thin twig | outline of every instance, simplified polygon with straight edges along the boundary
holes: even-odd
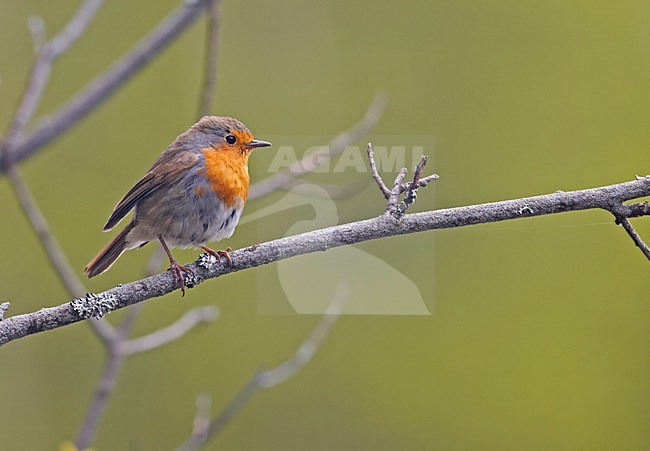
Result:
[[[44,19],[40,16],[30,16],[28,19],[28,28],[30,32],[32,39],[32,43],[35,51],[38,52],[47,42],[47,37]]]
[[[11,145],[13,162],[18,162],[32,155],[43,146],[51,142],[97,107],[159,53],[177,37],[202,13],[208,0],[186,0],[145,37],[136,44],[133,49],[116,62],[103,74],[94,79],[71,99],[51,115],[42,118],[30,135],[22,137]],[[6,166],[4,159],[0,163],[0,170],[4,170]]]
[[[218,315],[216,307],[209,306],[201,308],[192,309],[171,325],[138,339],[126,340],[129,329],[125,327],[119,328],[119,335],[108,351],[108,356],[101,376],[94,393],[93,399],[87,411],[76,442],[77,449],[87,449],[91,443],[108,400],[115,388],[118,376],[125,357],[138,353],[148,351],[164,345],[180,338],[197,325],[202,323],[214,321]]]
[[[9,149],[12,148],[18,136],[22,133],[25,126],[33,116],[39,104],[50,76],[53,62],[68,50],[72,45],[83,33],[96,15],[104,0],[86,0],[67,24],[52,40],[40,46],[37,58],[32,69],[29,82],[12,122],[7,137]],[[5,154],[6,158],[13,159],[12,155]]]
[[[96,431],[100,418],[105,410],[105,406],[116,385],[117,377],[123,363],[123,357],[120,351],[117,347],[113,346],[108,349],[108,354],[102,374],[94,392],[93,399],[86,414],[78,436],[75,442],[77,450],[84,450],[88,448]]]
[[[146,352],[177,340],[183,336],[197,325],[214,321],[219,317],[219,310],[214,306],[207,306],[205,307],[195,308],[186,312],[183,316],[170,325],[145,336],[130,340],[124,343],[124,355],[130,355]]]
[[[375,239],[440,229],[445,229],[567,212],[591,209],[602,209],[611,212],[613,202],[622,202],[650,195],[650,176],[639,180],[570,192],[558,191],[554,193],[532,197],[408,214],[398,220],[382,216],[320,229],[257,244],[231,252],[232,266],[212,265],[201,260],[188,265],[195,274],[194,286],[206,280],[293,257]],[[88,317],[80,315],[86,310],[77,310],[67,302],[58,306],[7,318],[0,322],[0,345],[30,335],[75,323]],[[180,288],[179,282],[173,274],[165,272],[152,277],[121,285],[93,296],[87,301],[95,306],[99,303],[109,311],[120,309],[152,298],[162,296]]]
[[[211,407],[212,403],[211,397],[207,394],[204,393],[197,396],[196,403],[196,411],[192,429],[191,437],[197,437],[197,440],[204,442],[207,438],[208,429],[210,424]]]
[[[366,111],[362,119],[348,130],[338,135],[327,144],[328,152],[317,159],[309,155],[300,160],[293,163],[289,167],[250,186],[248,199],[251,200],[265,196],[292,183],[294,179],[313,172],[332,158],[345,150],[345,148],[369,133],[379,121],[387,104],[387,96],[382,93],[376,95]]]
[[[616,222],[623,226],[623,227],[635,244],[650,261],[650,248],[642,239],[633,227],[629,221],[626,217],[619,217]]]
[[[1,322],[4,318],[4,315],[6,312],[10,307],[10,303],[8,302],[2,302],[4,303],[0,303],[0,320]]]
[[[96,15],[105,0],[85,0],[73,17],[58,35],[50,41],[52,56],[55,59],[65,53],[83,34]]]
[[[43,248],[52,266],[69,293],[74,297],[79,297],[84,295],[87,291],[74,271],[58,242],[52,233],[47,222],[44,217],[30,191],[27,185],[20,174],[16,166],[12,166],[9,170],[7,176],[24,213],[38,237]]]
[[[94,436],[100,420],[106,407],[109,398],[116,386],[118,376],[122,367],[125,356],[122,345],[130,334],[136,319],[145,304],[141,303],[130,307],[117,328],[112,340],[107,342],[107,351],[103,369],[94,391],[93,397],[87,409],[75,443],[77,449],[82,450],[88,448]],[[159,252],[155,252],[150,259],[145,271],[145,277],[153,275],[159,266],[153,265]]]
[[[76,274],[49,227],[35,200],[15,164],[13,144],[35,112],[39,104],[50,76],[53,62],[60,56],[64,54],[85,31],[96,15],[104,0],[86,0],[67,24],[53,39],[43,44],[37,49],[38,54],[30,75],[30,80],[12,120],[7,139],[3,144],[1,153],[4,159],[9,180],[24,213],[38,237],[52,266],[71,296],[80,297],[87,291]],[[115,331],[106,320],[94,322],[92,327],[105,343],[113,337]],[[44,26],[41,22],[39,31],[32,21],[32,32],[35,41],[35,45],[39,45],[39,33],[44,36]]]
[[[142,303],[131,306],[128,310],[119,325],[117,329],[119,335],[111,344],[114,346],[121,346],[123,341],[128,338],[132,330],[134,324],[141,311],[144,304]],[[164,259],[165,254],[161,246],[157,246],[148,261],[144,271],[144,277],[150,277],[157,273]]]
[[[431,174],[431,175],[421,178],[420,179],[418,184],[420,188],[425,187],[431,182],[440,179],[439,175],[435,174]],[[402,191],[404,191],[408,190],[411,185],[411,182],[407,182],[402,185]]]
[[[413,177],[410,183],[407,184],[406,193],[402,201],[399,205],[398,211],[400,215],[405,214],[410,205],[414,203],[417,197],[417,192],[420,187],[421,174],[423,169],[426,165],[428,158],[423,155],[418,163],[415,168]],[[402,189],[401,185],[399,189]]]
[[[110,396],[114,390],[124,360],[127,356],[153,349],[180,338],[198,324],[215,320],[218,315],[218,309],[210,306],[191,310],[173,324],[144,337],[127,340],[136,318],[144,304],[140,304],[132,305],[117,329],[116,333],[108,343],[107,350],[107,355],[103,370],[94,392],[93,398],[87,410],[76,441],[77,449],[86,449],[91,443]],[[152,255],[145,272],[149,277],[160,266],[159,251]]]
[[[372,143],[369,142],[367,145],[367,151],[371,172],[372,176],[387,201],[390,197],[391,191],[385,184],[383,180],[378,171],[373,150]]]
[[[405,214],[411,204],[415,202],[419,187],[425,187],[430,181],[439,179],[438,174],[433,174],[422,179],[422,171],[427,162],[428,158],[423,155],[415,168],[413,177],[410,181],[405,183],[404,180],[407,172],[407,168],[402,168],[398,173],[394,181],[391,190],[387,187],[377,169],[372,144],[368,143],[367,150],[369,163],[372,176],[384,196],[387,200],[384,216],[399,219]],[[400,203],[400,197],[404,192],[406,194]]]
[[[209,0],[208,13],[208,24],[207,43],[205,50],[204,78],[200,104],[199,116],[209,115],[213,107],[217,81],[218,54],[219,42],[220,12],[220,6],[221,0]]]
[[[399,197],[402,193],[402,183],[405,177],[407,172],[407,168],[402,168],[398,173],[396,177],[389,195],[387,204],[384,215],[389,216],[399,217]]]
[[[428,159],[427,156],[423,155],[417,165],[414,171],[414,175],[410,184],[408,188],[407,193],[404,200],[407,206],[414,202],[417,196],[417,191],[420,186],[420,182],[423,168],[425,167]]]
[[[345,302],[350,294],[350,290],[348,286],[342,284],[337,287],[335,294],[326,311],[310,334],[290,359],[269,370],[258,372],[252,378],[221,412],[212,419],[206,431],[197,434],[193,433],[187,441],[180,446],[177,450],[196,450],[208,440],[216,436],[241,409],[251,397],[261,390],[273,387],[291,378],[308,364],[322,344],[339,318]]]

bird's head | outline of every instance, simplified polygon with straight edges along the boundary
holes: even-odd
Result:
[[[194,134],[201,140],[205,139],[211,148],[228,152],[234,152],[248,155],[252,149],[270,146],[270,142],[259,140],[255,140],[251,132],[243,123],[236,119],[230,117],[210,116],[205,116],[190,129],[190,133]]]

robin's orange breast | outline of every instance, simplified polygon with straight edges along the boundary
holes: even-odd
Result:
[[[238,204],[239,207],[243,206],[240,202],[246,202],[250,181],[248,170],[248,161],[249,151],[243,151],[236,147],[229,147],[211,148],[205,148],[201,150],[205,158],[205,169],[199,173],[207,178],[212,190],[229,208]]]

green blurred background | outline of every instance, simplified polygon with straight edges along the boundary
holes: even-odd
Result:
[[[416,285],[432,316],[343,316],[313,361],[289,382],[257,395],[208,449],[618,449],[642,449],[650,442],[650,396],[648,262],[606,212],[590,211],[407,236],[360,244],[355,247],[390,264]],[[241,118],[258,137],[332,136],[357,121],[376,92],[385,89],[391,101],[379,125],[367,139],[380,146],[383,136],[431,136],[436,142],[431,166],[442,178],[420,194],[415,212],[615,183],[649,172],[650,5],[639,1],[415,1],[258,2],[223,2],[216,113]],[[318,320],[318,316],[260,313],[260,300],[287,303],[272,264],[207,282],[181,299],[178,292],[147,302],[135,330],[140,335],[172,322],[191,307],[216,304],[222,318],[167,346],[127,361],[94,442],[98,449],[169,449],[179,444],[190,431],[197,393],[209,392],[218,411],[262,364],[273,364],[290,357]],[[205,37],[205,20],[201,20],[126,86],[72,130],[20,167],[72,263],[79,271],[109,238],[100,229],[115,203],[174,138],[196,120]],[[104,350],[87,325],[78,324],[11,343],[0,350],[2,449],[50,449],[76,436],[103,363]],[[39,113],[48,113],[102,71],[172,10],[178,1],[108,1],[84,37],[57,63]],[[0,178],[1,226],[0,301],[12,301],[11,315],[68,301],[4,179]],[[42,15],[52,36],[79,6],[79,1],[0,1],[0,123],[7,125],[23,88],[34,55],[26,21],[30,15]],[[228,245],[236,248],[285,235],[295,222],[313,217],[313,209],[300,207],[240,226]],[[139,277],[153,248],[125,254],[110,272],[87,282],[88,289],[97,292]],[[358,195],[336,202],[340,223],[379,215],[384,202],[370,182]],[[266,177],[274,149],[254,154],[250,170],[254,181]],[[351,172],[309,176],[316,183],[350,182],[368,175]],[[247,214],[273,204],[284,192],[248,204]],[[179,261],[194,261],[197,252],[176,250]],[[639,232],[650,239],[650,222],[635,220]]]

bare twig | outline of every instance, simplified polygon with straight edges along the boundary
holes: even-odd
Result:
[[[439,175],[435,174],[430,175],[423,178],[420,178],[418,185],[420,187],[425,187],[431,182],[439,179]],[[412,182],[408,182],[402,185],[402,190],[404,191],[408,190],[411,185],[412,185]]]
[[[39,239],[53,268],[70,295],[74,297],[79,297],[84,295],[87,291],[74,271],[56,239],[51,232],[48,224],[41,212],[26,183],[15,166],[12,166],[8,172],[7,176],[18,200],[23,212],[28,219]]]
[[[37,49],[38,55],[31,72],[30,79],[19,106],[15,114],[7,136],[8,146],[11,150],[18,136],[22,133],[25,126],[33,116],[39,104],[50,76],[53,62],[68,50],[75,41],[81,36],[95,16],[104,0],[86,0],[61,32],[50,41],[43,44]],[[44,35],[42,22],[39,31],[38,26],[34,27],[34,21],[32,21],[32,36]],[[36,46],[42,37],[34,38]],[[5,158],[12,159],[13,155],[5,154]]]
[[[95,389],[94,395],[85,417],[76,442],[77,449],[87,449],[90,444],[98,426],[101,416],[105,410],[106,404],[116,385],[117,378],[124,361],[124,357],[138,353],[145,352],[164,345],[180,338],[188,332],[195,326],[202,323],[214,321],[218,317],[216,307],[209,306],[190,310],[174,323],[149,335],[137,339],[127,340],[127,336],[130,331],[130,324],[126,325],[127,321],[124,321],[119,329],[119,334],[108,349],[108,355],[103,372]]]
[[[416,166],[412,180],[408,187],[406,197],[405,195],[404,201],[407,207],[414,202],[417,196],[417,191],[420,186],[421,175],[422,171],[428,160],[427,156],[422,155],[420,162]]]
[[[313,172],[318,168],[329,161],[332,157],[343,152],[345,148],[364,136],[377,124],[382,115],[387,103],[387,99],[386,95],[381,93],[376,95],[366,111],[362,119],[348,130],[338,135],[327,144],[328,153],[321,158],[315,159],[310,155],[290,165],[288,168],[251,185],[248,198],[250,200],[265,196],[292,183],[294,179]]]
[[[623,226],[623,227],[635,244],[643,253],[650,261],[650,247],[644,242],[626,217],[617,217],[617,223]]]
[[[105,408],[106,404],[116,385],[117,377],[124,361],[122,354],[117,346],[112,346],[108,348],[108,355],[105,364],[104,369],[95,389],[92,401],[88,409],[78,436],[75,443],[76,449],[83,450],[88,449]],[[118,340],[124,338],[120,337]]]
[[[407,168],[402,168],[398,173],[392,186],[385,211],[385,216],[390,216],[399,217],[399,198],[402,193],[402,183],[405,177],[407,172]]]
[[[208,13],[208,40],[205,50],[205,62],[203,88],[202,87],[199,115],[204,116],[210,114],[214,101],[214,96],[216,92],[218,57],[219,37],[220,15],[220,6],[221,0],[209,0]]]
[[[407,214],[398,219],[383,216],[307,232],[251,246],[232,252],[232,267],[209,264],[202,259],[195,263],[188,265],[196,275],[195,285],[209,279],[296,256],[380,238],[433,230],[453,228],[515,219],[591,209],[603,209],[611,212],[614,204],[650,195],[650,176],[642,179],[613,185],[568,192],[559,191],[550,194],[483,204]],[[88,317],[94,310],[73,307],[69,302],[55,307],[41,309],[36,312],[5,318],[0,324],[0,345],[29,335],[75,323]],[[173,274],[165,272],[155,276],[122,285],[90,297],[86,300],[90,306],[99,306],[111,310],[119,309],[151,298],[158,297],[180,288],[179,282]]]
[[[195,437],[202,442],[205,442],[210,424],[211,407],[212,403],[211,397],[207,394],[204,393],[197,396],[196,403],[196,411],[192,429],[191,437]]]
[[[370,167],[372,176],[387,201],[390,197],[391,191],[385,184],[377,169],[372,143],[369,142],[367,145],[367,150]]]
[[[188,440],[180,446],[177,450],[196,450],[208,440],[218,434],[248,401],[251,397],[261,390],[273,387],[292,377],[307,365],[322,344],[341,314],[344,303],[349,295],[350,289],[344,285],[339,285],[334,296],[325,313],[307,338],[290,359],[269,370],[258,372],[252,378],[221,412],[211,420],[206,430],[200,430],[196,434],[196,428]]]
[[[186,314],[173,324],[142,338],[128,340],[135,321],[144,304],[140,303],[130,307],[113,336],[107,343],[107,354],[103,371],[95,389],[93,397],[85,416],[77,438],[76,445],[77,449],[86,449],[91,443],[108,400],[115,388],[125,357],[140,352],[153,349],[151,337],[157,337],[159,347],[179,338],[197,324],[215,320],[218,312],[215,307],[205,307],[192,310]],[[164,254],[159,246],[150,259],[145,270],[145,277],[155,274],[161,264]],[[144,349],[142,344],[150,344],[149,349]],[[186,316],[190,315],[189,322]]]
[[[0,320],[1,322],[4,318],[4,315],[9,308],[10,307],[10,303],[8,302],[2,302],[4,303],[0,303]]]
[[[406,193],[402,201],[399,205],[399,211],[402,216],[406,212],[410,205],[414,203],[417,197],[417,192],[420,187],[421,175],[423,169],[427,162],[428,157],[423,155],[418,163],[415,168],[413,177],[410,183],[407,184]],[[433,175],[437,178],[437,175]],[[403,188],[400,186],[401,190]]]
[[[377,169],[372,144],[368,142],[367,152],[372,175],[382,193],[387,200],[384,216],[398,219],[404,215],[411,204],[415,202],[418,189],[427,185],[429,181],[436,180],[439,178],[436,173],[424,178],[421,177],[423,169],[427,162],[427,157],[423,155],[415,168],[413,177],[411,181],[404,183],[404,179],[407,172],[406,168],[401,169],[396,177],[391,189],[387,187]],[[406,192],[401,203],[399,197]]]
[[[133,326],[144,305],[140,303],[130,307],[119,325],[118,330],[120,340],[114,340],[112,344],[116,346],[115,341],[124,341],[129,336]],[[165,254],[163,249],[161,246],[157,246],[155,251],[153,252],[146,265],[144,273],[144,277],[150,277],[157,273],[165,258]]]
[[[30,80],[11,123],[7,138],[3,143],[1,155],[4,159],[9,180],[23,211],[39,239],[55,271],[72,297],[80,297],[87,291],[77,276],[60,246],[50,230],[49,226],[18,169],[13,163],[15,161],[13,144],[22,133],[24,128],[32,117],[40,101],[49,78],[54,60],[66,52],[82,34],[95,16],[104,0],[86,0],[61,32],[50,41],[42,44],[38,50],[38,56],[31,71]],[[115,331],[105,319],[92,324],[94,330],[105,343],[113,337]],[[35,44],[39,45],[39,34],[44,35],[42,20],[40,25],[35,25],[33,20],[31,26]]]
[[[188,311],[180,318],[169,326],[160,329],[148,335],[136,339],[132,339],[124,343],[123,351],[125,355],[132,355],[138,353],[146,352],[162,346],[180,338],[199,324],[215,321],[218,317],[220,311],[214,306],[205,306],[207,307],[196,308]]]
[[[287,380],[292,377],[302,369],[313,357],[328,335],[332,327],[339,318],[343,310],[343,307],[350,293],[350,288],[344,284],[340,284],[337,288],[335,294],[321,319],[317,324],[308,337],[297,350],[293,357],[274,368],[259,373],[256,377],[258,381],[260,388],[270,388],[279,384]]]
[[[111,338],[106,344],[107,351],[103,371],[95,388],[93,397],[85,414],[76,442],[77,449],[86,449],[91,443],[108,400],[114,389],[125,357],[124,346],[132,330],[134,324],[144,304],[140,303],[130,307]],[[151,257],[144,272],[146,278],[155,274],[160,266],[163,253],[159,246]]]
[[[81,37],[96,15],[105,0],[85,0],[84,2],[62,31],[53,39],[50,42],[52,57],[55,59],[63,54],[73,45],[75,41]]]
[[[45,22],[41,16],[30,16],[28,19],[28,28],[30,32],[32,39],[33,47],[37,53],[47,42],[47,38],[45,26]]]
[[[204,10],[208,0],[185,0],[180,7],[174,11],[150,33],[135,45],[133,49],[116,62],[103,74],[93,80],[64,105],[51,115],[44,117],[38,124],[30,135],[17,137],[15,142],[11,144],[13,162],[18,162],[32,155],[42,147],[55,139],[98,106],[150,61],[189,26]],[[0,169],[6,170],[5,155],[0,163]]]
[[[39,240],[55,272],[71,296],[76,298],[84,295],[86,289],[73,269],[58,242],[51,232],[48,224],[40,210],[27,185],[24,181],[17,167],[13,165],[8,168],[7,176],[23,211]],[[115,332],[112,326],[105,319],[91,323],[92,327],[105,344],[114,337]]]

